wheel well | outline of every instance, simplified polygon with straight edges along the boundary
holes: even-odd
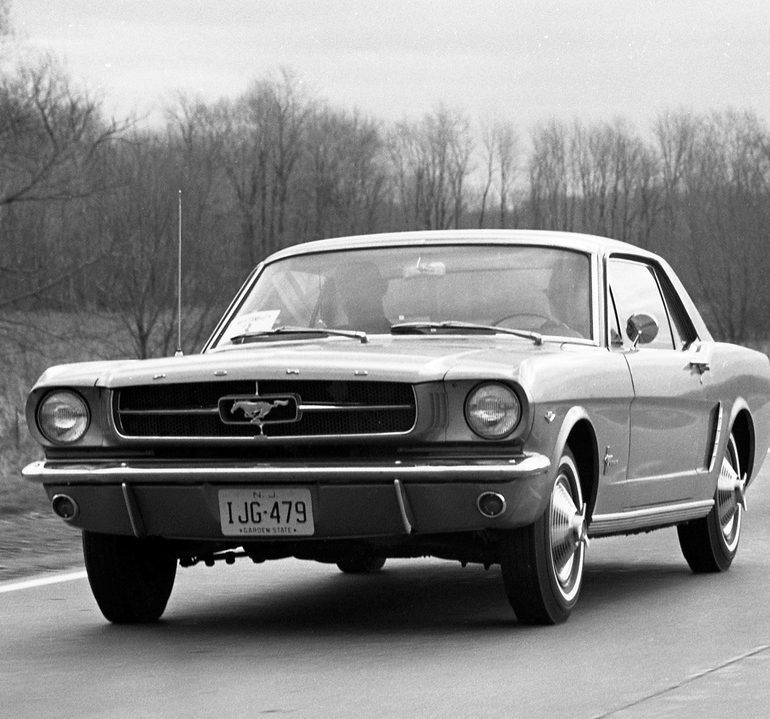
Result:
[[[749,412],[744,409],[739,412],[734,419],[731,431],[735,439],[738,451],[740,465],[744,473],[751,479],[750,473],[753,467],[754,455],[754,433],[753,424]]]
[[[598,470],[599,460],[595,435],[591,423],[584,419],[577,422],[571,430],[567,441],[567,445],[574,456],[579,474],[582,494],[588,506],[587,516],[590,520],[595,505],[598,486]]]

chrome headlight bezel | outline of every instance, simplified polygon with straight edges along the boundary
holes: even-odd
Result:
[[[501,440],[510,437],[520,425],[523,414],[522,401],[512,387],[501,382],[483,382],[474,386],[466,397],[464,411],[467,425],[476,435],[486,440]]]
[[[91,413],[87,402],[79,393],[68,389],[57,389],[46,394],[37,406],[36,413],[36,419],[37,429],[45,440],[57,445],[69,445],[77,442],[83,438],[88,431],[91,421]]]

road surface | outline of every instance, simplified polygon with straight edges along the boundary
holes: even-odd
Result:
[[[591,541],[582,600],[567,624],[548,628],[517,627],[505,598],[499,571],[434,560],[389,561],[384,572],[370,577],[342,575],[332,566],[289,560],[256,565],[241,559],[234,566],[196,567],[181,571],[162,623],[141,627],[113,626],[102,620],[82,572],[0,584],[0,716],[7,717],[443,717],[653,717],[770,716],[770,473],[767,465],[748,494],[749,509],[737,558],[729,573],[697,577],[687,569],[672,529],[645,535]]]

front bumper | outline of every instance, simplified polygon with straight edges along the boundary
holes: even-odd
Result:
[[[62,461],[34,462],[23,469],[25,479],[42,482],[49,497],[64,494],[76,503],[79,511],[69,523],[86,530],[115,534],[232,541],[232,537],[223,537],[220,521],[218,491],[225,488],[305,487],[311,491],[315,521],[314,539],[379,537],[509,528],[528,525],[542,515],[550,496],[550,460],[540,454],[524,454],[505,460],[451,460],[334,464],[284,464],[168,463],[145,461],[66,462]],[[505,497],[506,511],[493,519],[483,516],[476,506],[479,495],[490,490]]]

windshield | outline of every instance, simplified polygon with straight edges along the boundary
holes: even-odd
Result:
[[[353,330],[374,334],[389,333],[393,325],[458,322],[534,331],[545,335],[591,339],[590,275],[588,255],[577,252],[543,247],[456,245],[450,246],[406,247],[326,252],[288,258],[266,265],[216,343],[220,344],[282,328]],[[458,333],[463,328],[450,328]]]

